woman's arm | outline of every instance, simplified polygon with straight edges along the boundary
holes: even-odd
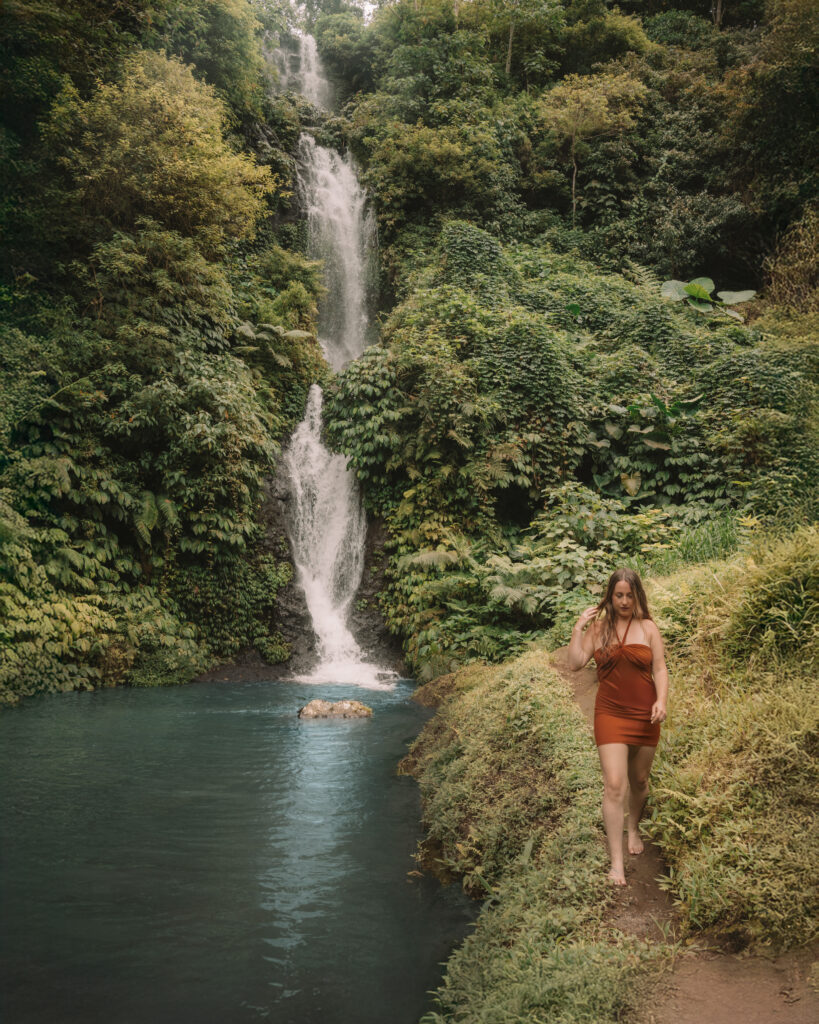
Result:
[[[669,683],[668,678],[668,672],[665,660],[663,641],[658,629],[653,622],[646,620],[642,624],[647,635],[652,652],[652,673],[655,685],[657,698],[652,707],[651,716],[651,724],[664,721],[667,715],[667,707]]]
[[[593,654],[595,637],[595,624],[589,625],[597,614],[597,607],[589,607],[582,613],[573,629],[570,643],[568,649],[568,667],[573,670],[583,669]]]

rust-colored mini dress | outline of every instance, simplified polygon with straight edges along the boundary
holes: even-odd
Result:
[[[611,743],[624,743],[630,745],[657,746],[660,734],[660,723],[650,723],[651,709],[657,698],[652,672],[652,650],[647,644],[626,642],[630,620],[622,640],[605,651],[599,648],[594,652],[599,685],[594,708],[594,733],[596,745]]]

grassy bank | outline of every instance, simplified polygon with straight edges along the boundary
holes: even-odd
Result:
[[[549,666],[546,650],[536,650],[501,666],[471,666],[422,688],[422,699],[442,700],[439,711],[416,743],[403,766],[419,779],[429,834],[421,854],[425,860],[463,877],[466,890],[486,900],[475,931],[450,960],[438,997],[439,1009],[425,1019],[431,1024],[445,1021],[580,1022],[600,1024],[621,1019],[633,994],[632,978],[660,951],[603,926],[611,893],[605,881],[605,850],[599,811],[600,785],[597,758],[584,721],[564,683]]]
[[[420,855],[426,865],[461,877],[467,891],[486,900],[474,933],[450,959],[436,1010],[426,1022],[604,1022],[624,1019],[635,992],[634,977],[671,950],[639,942],[605,925],[611,893],[605,881],[606,859],[600,812],[601,784],[597,757],[581,713],[541,647],[500,666],[471,665],[422,687],[419,697],[440,707],[402,765],[420,782],[428,834]],[[817,721],[814,693],[819,631],[819,531],[806,527],[781,540],[759,542],[726,560],[691,567],[647,581],[653,610],[667,638],[672,684],[672,708],[653,773],[652,810],[644,828],[661,847],[671,870],[668,880],[689,936],[704,930],[730,948],[790,948],[809,941],[817,932],[815,816]]]
[[[647,830],[661,846],[670,868],[670,885],[691,928],[713,930],[730,945],[782,949],[805,943],[815,936],[818,918],[816,809],[819,739],[815,683],[819,661],[819,529],[804,528],[776,542],[760,542],[729,560],[698,566],[648,584],[653,610],[669,642],[669,662],[672,685],[671,714],[654,772],[653,811]]]

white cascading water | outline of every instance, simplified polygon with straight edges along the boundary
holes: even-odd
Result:
[[[327,292],[320,306],[319,319],[322,348],[329,363],[336,372],[361,355],[367,343],[366,273],[368,256],[374,241],[374,228],[366,206],[366,195],[359,183],[355,169],[350,159],[317,144],[310,135],[302,134],[299,144],[299,185],[307,215],[310,253],[324,261],[324,282]]]
[[[356,479],[348,469],[345,456],[330,453],[321,441],[322,390],[314,384],[310,390],[304,419],[294,433],[285,455],[285,463],[291,484],[290,538],[299,582],[303,589],[318,640],[319,666],[315,675],[334,681],[358,682],[364,668],[362,652],[347,626],[347,615],[361,579],[366,531],[366,520]],[[365,671],[365,682],[371,682],[372,672]]]
[[[323,395],[319,385],[311,386],[305,414],[283,457],[291,491],[288,527],[298,581],[304,592],[317,640],[318,665],[306,682],[354,683],[369,688],[391,687],[395,674],[367,662],[347,624],[350,608],[361,581],[367,526],[359,488],[344,456],[330,453],[321,441]],[[316,144],[313,138],[303,134],[299,144],[299,186],[307,216],[310,255],[323,260],[326,295],[319,314],[321,344],[330,365],[337,372],[363,352],[367,342],[366,274],[368,249],[374,237],[366,208],[366,198],[349,159]],[[329,86],[313,83],[312,74],[322,79],[313,37],[303,37],[302,53],[312,53],[309,76],[303,59],[300,88],[314,90],[308,98],[329,94]]]
[[[290,91],[299,92],[308,100],[316,106],[323,109],[329,109],[332,101],[332,88],[322,72],[315,38],[309,34],[298,33],[298,54],[282,48],[277,49],[273,56],[279,72],[279,86],[282,92]]]

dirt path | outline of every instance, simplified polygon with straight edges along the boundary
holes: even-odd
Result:
[[[701,946],[688,948],[676,958],[673,967],[652,981],[643,994],[641,1010],[628,1024],[811,1024],[819,1023],[819,994],[807,981],[817,950],[816,946],[776,958],[736,955],[715,949],[706,949],[704,940]],[[657,885],[657,878],[666,872],[658,847],[647,843],[645,852],[638,857],[625,855],[627,887],[617,893],[611,917],[612,924],[622,931],[648,939],[674,938],[678,928],[678,919],[669,895]],[[566,680],[591,726],[597,685],[595,670],[588,668],[575,672],[567,667],[564,647],[552,655],[552,664]]]

